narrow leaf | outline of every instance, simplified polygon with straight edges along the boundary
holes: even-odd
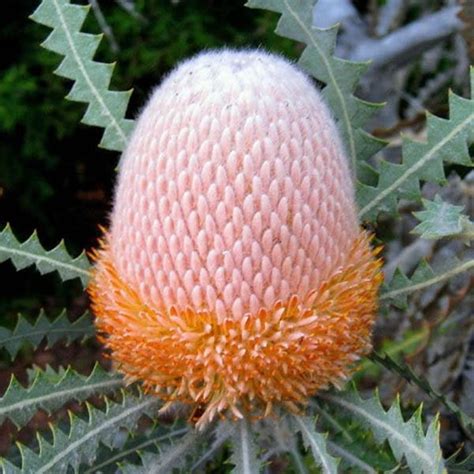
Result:
[[[421,222],[413,229],[412,233],[417,234],[426,239],[440,239],[446,237],[454,237],[458,236],[462,237],[469,229],[472,234],[471,238],[474,239],[474,226],[469,220],[467,216],[462,214],[464,206],[456,206],[443,201],[439,195],[436,195],[434,201],[422,199],[425,210],[412,213]]]
[[[323,474],[337,474],[337,469],[338,461],[329,454],[327,450],[326,439],[323,435],[317,432],[315,428],[315,420],[308,417],[296,416],[293,416],[294,424],[297,430],[302,434],[304,442],[307,448],[310,448],[317,465],[321,466]]]
[[[471,430],[474,434],[474,419],[465,413],[453,402],[449,400],[443,395],[433,388],[429,382],[425,377],[417,375],[410,366],[401,361],[396,361],[387,354],[386,353],[380,354],[375,352],[371,354],[370,359],[374,362],[382,366],[388,370],[401,376],[410,383],[415,385],[425,392],[429,397],[438,401],[444,405],[448,410],[456,415],[465,429]]]
[[[20,314],[13,330],[8,329],[0,326],[0,347],[7,350],[12,359],[16,357],[20,349],[27,345],[35,349],[45,340],[48,348],[61,340],[70,343],[73,341],[81,341],[88,337],[93,336],[95,332],[90,313],[87,312],[73,322],[70,321],[64,309],[54,320],[50,320],[46,315],[42,309],[32,324]]]
[[[472,474],[474,471],[474,453],[469,454],[468,457],[463,460],[458,461],[459,453],[456,453],[446,460],[446,464],[448,469],[449,474]]]
[[[333,452],[337,456],[345,460],[347,464],[348,464],[359,469],[363,472],[370,474],[375,474],[378,472],[373,468],[362,459],[361,459],[356,455],[342,446],[338,444],[328,440],[328,446],[329,450]]]
[[[177,441],[167,446],[159,453],[141,452],[139,454],[142,465],[138,466],[134,464],[121,464],[121,472],[124,474],[167,474],[174,471],[172,469],[183,469],[189,464],[189,460],[198,448],[204,441],[203,433],[201,433],[196,430],[191,430]]]
[[[39,409],[43,409],[49,413],[60,408],[67,402],[72,400],[81,401],[97,393],[105,393],[118,388],[124,384],[121,377],[105,371],[97,364],[89,376],[84,376],[76,372],[71,367],[64,371],[55,372],[51,369],[43,370],[35,368],[33,372],[32,383],[28,388],[24,388],[13,376],[8,387],[0,400],[0,422],[8,418],[19,427],[24,426]]]
[[[257,474],[260,472],[261,464],[257,457],[257,448],[255,444],[254,437],[250,424],[247,419],[242,419],[235,423],[238,423],[236,429],[231,439],[232,454],[231,461],[234,465],[233,474]]]
[[[43,0],[31,17],[36,22],[54,29],[41,46],[65,57],[55,72],[58,75],[73,80],[74,84],[66,99],[89,104],[82,121],[86,124],[105,128],[100,146],[109,150],[123,151],[129,135],[133,127],[133,121],[124,118],[132,91],[122,92],[109,90],[110,81],[115,64],[106,64],[95,62],[93,58],[103,35],[94,35],[83,33],[80,30],[89,10],[89,6],[71,4],[69,0]]]
[[[22,457],[22,467],[20,472],[29,472],[37,474],[45,474],[55,472],[66,472],[69,467],[76,471],[80,463],[91,464],[95,459],[100,442],[112,448],[117,438],[117,431],[122,428],[131,430],[141,416],[153,414],[158,407],[159,402],[156,397],[137,397],[123,393],[123,401],[119,403],[113,403],[106,399],[106,411],[98,410],[88,404],[88,421],[83,420],[71,415],[70,427],[68,435],[59,429],[53,429],[54,440],[52,445],[39,436],[38,438],[40,447],[39,454],[28,448],[20,446]],[[4,461],[4,465],[9,467],[3,470],[7,472],[11,465]]]
[[[63,241],[51,250],[45,250],[38,238],[36,231],[24,242],[20,243],[14,235],[9,225],[7,225],[0,233],[0,263],[7,260],[11,260],[16,269],[21,270],[34,264],[41,274],[46,274],[57,271],[63,281],[65,281],[76,278],[80,278],[84,287],[88,283],[90,264],[84,252],[74,258],[70,256]]]
[[[440,474],[446,472],[439,443],[439,421],[437,417],[432,421],[425,436],[422,425],[421,414],[421,409],[417,410],[409,420],[405,422],[402,415],[398,397],[387,413],[382,406],[377,393],[369,399],[362,399],[355,390],[341,394],[320,394],[321,398],[333,405],[335,409],[341,408],[349,414],[371,428],[378,442],[388,441],[396,459],[400,461],[405,458],[411,472],[415,474],[420,473]]]
[[[189,427],[179,427],[175,424],[171,426],[156,425],[144,434],[136,436],[131,436],[124,445],[118,449],[112,449],[102,445],[99,451],[97,458],[93,464],[87,468],[80,470],[81,474],[116,472],[120,463],[125,464],[131,457],[138,457],[138,453],[150,450],[155,453],[164,446],[172,445],[175,438],[180,438],[189,432]]]
[[[403,198],[417,201],[421,200],[420,181],[431,182],[445,182],[445,175],[443,162],[468,166],[472,166],[473,162],[470,156],[468,146],[474,142],[474,91],[472,91],[472,100],[464,99],[451,92],[449,97],[450,111],[450,119],[444,119],[428,114],[427,119],[427,133],[428,137],[426,143],[416,142],[404,137],[402,148],[403,157],[401,164],[394,164],[383,160],[378,170],[379,175],[377,186],[371,186],[362,183],[358,189],[357,193],[360,210],[359,216],[365,221],[374,221],[381,212],[396,214],[399,200]],[[471,68],[471,79],[474,80],[474,68]]]
[[[407,296],[412,293],[426,288],[432,285],[445,282],[459,274],[466,272],[471,272],[474,267],[474,259],[461,261],[454,258],[452,260],[444,262],[434,270],[424,259],[416,269],[411,278],[408,277],[397,268],[392,279],[388,282],[384,283],[380,297],[380,301],[388,301],[403,310],[407,305]]]

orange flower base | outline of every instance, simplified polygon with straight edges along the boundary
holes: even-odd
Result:
[[[247,314],[239,320],[230,317],[219,323],[216,315],[204,308],[178,307],[151,307],[143,303],[136,292],[117,273],[105,238],[101,249],[94,253],[96,264],[89,289],[100,339],[109,350],[118,371],[124,374],[128,382],[141,381],[145,389],[169,402],[179,401],[193,404],[198,425],[204,426],[218,414],[240,417],[245,413],[255,416],[268,416],[274,406],[282,406],[297,412],[319,390],[332,386],[341,386],[351,373],[355,361],[371,350],[371,333],[377,305],[377,293],[382,280],[380,259],[374,257],[380,252],[371,248],[369,235],[363,231],[354,244],[347,262],[302,302],[295,295],[287,301],[276,301],[271,309],[262,308],[257,314]]]

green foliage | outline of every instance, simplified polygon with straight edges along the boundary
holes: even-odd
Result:
[[[446,237],[467,237],[469,230],[472,234],[471,238],[474,238],[474,224],[471,223],[468,217],[462,214],[463,206],[456,206],[443,201],[439,195],[436,195],[434,201],[421,199],[426,210],[412,213],[416,218],[420,220],[420,224],[415,227],[412,232],[419,235],[423,238],[436,240]]]
[[[370,399],[362,399],[355,390],[338,395],[334,394],[323,395],[323,399],[340,408],[361,421],[365,426],[369,426],[379,442],[388,441],[397,460],[401,461],[404,456],[412,474],[427,472],[435,474],[445,472],[442,454],[439,444],[439,422],[437,417],[431,422],[425,436],[423,428],[420,407],[407,422],[404,421],[400,406],[400,402],[398,398],[388,411],[385,411],[381,404],[378,394],[376,392]]]
[[[338,461],[331,456],[328,452],[326,438],[315,430],[315,421],[308,417],[297,416],[293,416],[293,422],[296,428],[296,430],[300,432],[303,438],[305,446],[310,449],[317,464],[322,468],[323,472],[330,474],[337,474],[338,470]]]
[[[316,79],[327,85],[323,90],[323,94],[337,120],[353,171],[359,173],[359,164],[365,161],[383,146],[382,142],[364,131],[363,127],[379,106],[359,99],[353,95],[358,83],[359,79],[368,67],[368,63],[354,62],[340,59],[333,55],[335,46],[338,26],[327,29],[320,29],[313,26],[313,7],[317,0],[249,0],[246,5],[251,8],[262,8],[280,13],[281,17],[275,31],[280,35],[304,43],[306,47],[299,60],[299,64],[305,69]]]
[[[458,453],[455,453],[453,456],[446,460],[446,464],[448,469],[449,474],[472,474],[474,471],[474,453],[472,453],[465,459],[459,462],[458,463],[457,457],[458,459]]]
[[[383,302],[388,301],[394,305],[402,309],[406,308],[408,295],[415,292],[436,284],[445,282],[457,275],[469,271],[474,268],[474,259],[468,259],[461,261],[454,258],[452,260],[446,261],[435,270],[424,260],[418,265],[410,278],[397,268],[396,272],[390,281],[384,283],[380,299]]]
[[[165,474],[171,472],[175,469],[184,468],[188,465],[190,459],[203,442],[204,438],[197,430],[189,430],[186,434],[177,441],[174,441],[164,446],[159,454],[139,451],[138,454],[141,462],[141,466],[133,465],[128,463],[121,465],[121,470],[123,474]]]
[[[465,413],[452,401],[448,399],[432,387],[426,378],[421,375],[417,375],[410,366],[400,361],[396,361],[386,353],[379,354],[375,351],[370,357],[373,361],[391,371],[397,373],[406,380],[420,388],[433,400],[437,400],[445,406],[448,410],[456,415],[465,429],[474,433],[474,419]]]
[[[84,376],[78,373],[71,368],[57,372],[49,368],[44,371],[38,368],[33,369],[32,380],[28,388],[24,388],[13,375],[8,386],[0,401],[0,422],[7,418],[20,427],[26,424],[39,408],[49,413],[60,408],[67,402],[72,400],[79,401],[85,400],[95,393],[106,393],[123,385],[121,377],[104,370],[97,364],[89,376]]]
[[[76,278],[80,278],[83,285],[86,286],[89,276],[89,272],[90,264],[84,252],[74,258],[70,256],[65,246],[64,241],[62,241],[55,247],[48,251],[44,249],[39,240],[36,231],[23,243],[19,242],[8,224],[0,233],[0,263],[10,259],[18,271],[34,264],[41,274],[45,274],[56,271],[58,272],[62,280],[65,281]]]
[[[374,221],[380,213],[396,214],[400,199],[407,199],[418,202],[421,198],[420,187],[420,180],[430,182],[441,183],[445,181],[443,162],[467,166],[473,165],[469,152],[468,146],[474,142],[474,88],[471,100],[462,98],[451,92],[449,96],[450,119],[443,119],[430,114],[427,115],[427,130],[428,138],[426,143],[416,142],[404,137],[403,144],[403,156],[402,163],[395,164],[385,160],[380,163],[378,182],[376,186],[361,184],[357,192],[360,209],[359,215],[363,221]],[[474,68],[471,68],[471,80],[474,81]]]
[[[248,420],[243,419],[236,422],[237,426],[231,438],[232,453],[231,462],[235,466],[232,472],[235,474],[254,474],[260,472],[261,462],[258,458],[258,449],[255,440],[256,435],[253,430]]]
[[[83,33],[80,30],[90,8],[72,4],[67,0],[43,0],[31,18],[35,21],[54,29],[42,45],[46,48],[66,57],[55,72],[59,75],[74,81],[74,85],[67,98],[75,101],[88,103],[88,108],[82,120],[85,124],[106,128],[100,144],[103,148],[119,151],[123,150],[133,126],[133,120],[124,119],[131,92],[119,92],[109,90],[110,82],[115,64],[96,63],[93,58],[103,36]]]
[[[89,474],[97,472],[105,473],[115,473],[120,465],[128,465],[129,469],[133,469],[133,461],[140,462],[140,456],[136,453],[141,453],[150,451],[155,454],[166,446],[173,443],[174,438],[178,438],[183,436],[189,431],[189,427],[179,427],[180,423],[176,423],[171,426],[167,425],[163,426],[157,422],[153,427],[142,434],[135,436],[131,435],[124,445],[116,449],[101,445],[96,459],[91,465],[80,470],[81,474]]]
[[[32,324],[23,316],[19,314],[17,322],[13,330],[0,326],[0,347],[5,349],[13,360],[21,349],[27,344],[35,350],[45,340],[47,349],[52,346],[57,342],[62,340],[68,343],[75,341],[81,341],[94,335],[94,329],[90,313],[86,312],[82,316],[71,322],[67,315],[65,308],[55,319],[51,321],[42,309]]]
[[[3,471],[7,473],[14,472],[29,472],[39,474],[54,472],[66,472],[69,466],[76,471],[80,463],[92,463],[96,457],[100,442],[110,447],[116,446],[117,440],[117,430],[122,429],[130,430],[134,428],[139,418],[145,414],[152,415],[157,408],[158,402],[156,398],[142,397],[136,397],[130,394],[123,393],[123,400],[117,404],[105,398],[106,406],[104,411],[94,408],[90,404],[86,404],[88,415],[86,421],[70,413],[70,427],[67,434],[58,428],[52,428],[53,436],[53,443],[51,444],[38,435],[39,449],[38,453],[28,448],[21,447],[22,463],[21,468],[16,467],[8,461],[3,462]]]

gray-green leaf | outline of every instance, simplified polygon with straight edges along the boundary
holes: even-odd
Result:
[[[84,287],[87,283],[90,275],[89,271],[90,264],[84,252],[74,258],[70,256],[63,241],[51,250],[45,250],[38,238],[36,231],[23,243],[19,242],[13,233],[8,224],[0,233],[0,263],[10,259],[18,271],[34,264],[41,274],[45,274],[57,271],[63,281],[65,281],[79,277]]]
[[[44,371],[38,368],[33,369],[32,382],[28,388],[23,387],[13,376],[9,385],[0,401],[0,422],[7,418],[14,422],[18,427],[25,425],[40,408],[50,413],[72,400],[81,401],[97,393],[106,393],[123,386],[123,381],[119,375],[108,372],[96,365],[89,376],[83,376],[70,368],[56,372],[49,368]]]
[[[446,237],[453,237],[462,234],[470,228],[472,232],[472,238],[474,238],[474,226],[469,220],[467,216],[462,214],[464,206],[456,206],[443,201],[439,195],[436,195],[433,201],[422,199],[425,210],[412,213],[421,222],[413,229],[412,233],[420,235],[424,239],[440,239]]]
[[[96,62],[93,58],[103,35],[84,34],[80,30],[89,10],[89,6],[71,4],[68,0],[43,0],[31,17],[35,22],[48,26],[53,30],[42,46],[65,57],[55,72],[58,75],[75,81],[66,99],[89,104],[87,110],[82,120],[84,124],[106,128],[99,146],[110,150],[123,151],[134,124],[133,120],[124,118],[132,91],[123,92],[108,90],[115,64],[107,64]]]
[[[62,339],[67,343],[74,341],[81,341],[94,335],[95,331],[90,313],[86,312],[72,323],[68,317],[65,309],[54,320],[50,320],[46,315],[43,309],[35,319],[32,324],[23,316],[19,314],[17,322],[13,330],[8,329],[0,326],[0,347],[5,348],[12,358],[16,357],[20,349],[26,345],[30,345],[34,350],[45,340],[47,349]]]
[[[421,408],[417,410],[409,420],[405,422],[400,409],[400,403],[398,397],[388,411],[385,411],[380,402],[377,392],[371,398],[365,399],[360,398],[356,391],[353,390],[342,394],[322,394],[321,397],[337,408],[343,409],[347,413],[371,428],[377,440],[381,443],[387,440],[394,454],[395,458],[399,461],[404,457],[412,473],[441,474],[446,472],[439,442],[439,421],[437,417],[431,422],[425,436],[421,418]]]

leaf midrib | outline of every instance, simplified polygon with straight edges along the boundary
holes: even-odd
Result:
[[[319,455],[319,459],[321,462],[324,472],[329,473],[334,472],[330,465],[328,464],[326,459],[316,442],[313,439],[312,433],[308,429],[305,424],[303,420],[301,420],[299,416],[293,416],[300,427],[300,428],[305,434],[307,439]]]
[[[107,420],[92,430],[87,432],[84,436],[68,445],[65,450],[58,454],[39,470],[36,472],[39,474],[47,473],[54,465],[71,452],[72,452],[79,446],[109,427],[114,425],[121,420],[144,408],[157,402],[157,399],[148,399],[141,403],[134,406]]]
[[[393,429],[391,425],[375,417],[362,408],[350,402],[331,395],[325,395],[325,398],[344,407],[350,411],[352,411],[370,420],[373,424],[378,426],[388,432],[392,436],[397,439],[409,450],[414,453],[417,457],[423,459],[426,463],[434,469],[429,472],[435,472],[433,462],[430,456],[420,449],[412,444],[407,438],[403,436],[397,431]]]
[[[350,156],[352,167],[352,171],[355,175],[356,169],[356,158],[355,141],[352,128],[350,122],[345,100],[334,74],[331,66],[326,56],[322,51],[317,42],[315,41],[311,32],[295,11],[290,7],[288,0],[283,0],[286,7],[290,14],[291,14],[307,36],[311,44],[318,52],[324,63],[330,77],[340,103],[343,114],[343,118],[344,126],[347,131],[347,136],[349,144]]]
[[[52,259],[52,258],[26,251],[18,249],[14,249],[0,245],[0,250],[10,255],[14,255],[19,256],[28,257],[34,260],[31,264],[38,265],[39,262],[44,262],[48,263],[53,267],[60,267],[83,275],[89,277],[90,275],[89,271],[82,269],[81,267],[59,261],[61,260]]]
[[[117,130],[121,140],[125,145],[127,136],[103,100],[100,94],[94,85],[90,78],[72,39],[72,38],[57,0],[53,0],[55,7],[63,29],[75,60],[83,76],[93,95],[100,105],[106,116],[110,119],[111,123],[110,125]]]
[[[466,128],[470,126],[470,122],[474,120],[474,113],[472,113],[441,140],[436,143],[430,150],[411,167],[409,168],[397,179],[373,198],[366,206],[360,210],[359,217],[361,217],[379,204],[386,196],[395,191],[412,175],[425,165],[437,152],[457,134],[461,132],[466,126]]]
[[[406,293],[410,293],[424,288],[449,279],[458,274],[464,272],[468,270],[472,267],[474,267],[474,259],[463,263],[451,269],[446,272],[419,283],[410,285],[399,289],[393,290],[387,292],[382,294],[379,299],[382,300],[393,298],[402,294]]]
[[[119,386],[123,383],[121,379],[116,379],[114,380],[109,380],[101,382],[95,382],[95,383],[71,389],[56,391],[47,395],[44,395],[33,398],[20,401],[0,408],[0,416],[4,415],[8,416],[8,413],[14,411],[26,408],[32,405],[38,404],[68,395],[75,394],[71,398],[82,392],[93,390],[97,388],[103,388],[116,385]],[[30,389],[34,390],[34,384]]]
[[[11,342],[20,339],[24,339],[29,342],[29,338],[39,335],[43,335],[43,337],[47,337],[53,333],[64,333],[65,335],[73,333],[84,333],[84,335],[87,335],[83,328],[79,327],[73,327],[69,328],[56,328],[52,329],[47,327],[47,332],[43,329],[44,330],[39,329],[34,331],[26,332],[16,335],[7,337],[3,339],[0,339],[0,346],[4,345],[6,341]]]

